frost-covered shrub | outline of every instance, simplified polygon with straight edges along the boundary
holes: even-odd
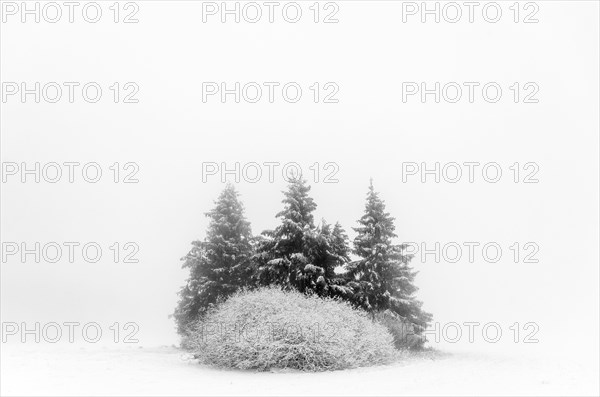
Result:
[[[385,327],[373,321],[367,313],[353,308],[348,303],[336,300],[304,295],[293,291],[285,292],[275,288],[266,288],[258,290],[238,292],[212,310],[199,322],[187,342],[200,362],[220,367],[245,369],[268,370],[274,368],[288,368],[309,371],[333,370],[390,363],[397,357],[392,337]]]
[[[396,349],[401,350],[409,349],[414,350],[421,349],[426,341],[425,337],[417,334],[417,326],[401,318],[397,315],[389,310],[384,311],[376,314],[375,318],[377,322],[385,326],[393,337],[393,342]]]

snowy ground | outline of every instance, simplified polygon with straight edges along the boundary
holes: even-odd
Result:
[[[599,395],[598,367],[577,359],[550,357],[536,353],[515,355],[501,352],[454,352],[434,358],[413,357],[395,365],[314,374],[293,372],[261,373],[219,370],[199,365],[178,349],[173,347],[146,348],[136,347],[92,347],[32,345],[20,346],[3,345],[1,359],[1,395],[257,395],[482,395]]]

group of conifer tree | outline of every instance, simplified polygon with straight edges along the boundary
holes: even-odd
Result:
[[[365,211],[354,230],[357,234],[350,249],[347,235],[339,223],[332,225],[322,221],[315,226],[313,213],[317,205],[309,195],[310,188],[303,179],[292,179],[284,193],[283,210],[275,215],[282,222],[273,230],[264,231],[260,236],[253,237],[249,223],[244,216],[244,208],[234,187],[229,183],[215,202],[215,207],[207,213],[209,224],[205,239],[193,242],[190,252],[183,258],[183,267],[190,271],[187,283],[180,291],[180,299],[174,314],[180,334],[186,335],[190,325],[199,319],[212,305],[226,298],[239,289],[274,285],[303,292],[344,299],[372,314],[388,310],[413,325],[417,333],[426,328],[432,316],[421,309],[422,303],[415,298],[416,288],[413,283],[416,273],[409,265],[410,256],[403,254],[404,246],[392,243],[395,236],[394,218],[385,211],[385,205],[371,183],[368,190]],[[351,253],[358,259],[350,260]]]

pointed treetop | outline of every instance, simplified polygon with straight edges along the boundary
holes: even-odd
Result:
[[[314,201],[308,194],[311,188],[310,186],[306,184],[306,181],[300,178],[290,178],[290,182],[287,191],[283,192],[285,197],[282,201],[284,204],[284,209],[275,216],[279,217],[296,224],[302,228],[305,226],[314,227],[314,218],[312,212],[316,209],[317,205]]]
[[[207,236],[210,239],[217,235],[225,238],[229,238],[235,236],[241,236],[245,240],[249,238],[251,234],[250,224],[246,219],[244,213],[244,207],[242,203],[239,199],[239,194],[232,183],[227,184],[214,203],[215,207],[205,214],[210,220]]]
[[[396,236],[394,232],[395,228],[394,223],[394,219],[390,214],[385,211],[385,202],[379,198],[379,194],[375,191],[371,179],[367,196],[364,214],[358,221],[359,227],[353,228],[358,234],[354,241],[355,245],[356,253],[361,256],[365,255],[364,249],[375,244],[391,244],[391,240]]]

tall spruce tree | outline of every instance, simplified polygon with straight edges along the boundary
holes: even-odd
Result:
[[[180,291],[180,299],[174,314],[180,334],[185,335],[190,324],[194,322],[212,305],[222,298],[226,298],[248,282],[250,275],[249,261],[253,253],[251,229],[250,224],[245,218],[243,205],[239,200],[239,195],[232,184],[228,184],[215,202],[215,207],[205,215],[210,219],[206,236],[203,241],[193,241],[191,251],[183,258],[183,268],[188,268],[190,272],[187,283]]]
[[[295,289],[307,293],[312,292],[322,295],[349,293],[349,289],[343,287],[343,279],[336,275],[334,269],[347,261],[348,250],[343,229],[338,225],[332,229],[325,222],[317,228],[314,224],[313,211],[317,208],[314,200],[308,195],[310,188],[302,178],[293,178],[284,194],[284,209],[276,215],[282,222],[275,230],[263,232],[255,257],[255,276],[258,285],[278,285],[285,289]]]
[[[397,237],[395,233],[394,219],[385,210],[385,203],[375,191],[371,180],[364,214],[358,221],[360,226],[354,229],[358,234],[354,240],[354,254],[361,258],[348,264],[348,286],[353,288],[354,292],[353,300],[356,304],[373,313],[388,309],[414,324],[418,326],[417,331],[426,327],[431,320],[431,314],[422,310],[422,303],[416,299],[414,295],[418,288],[413,284],[417,272],[413,271],[409,264],[411,257],[402,253],[406,246],[393,244],[393,239]]]

